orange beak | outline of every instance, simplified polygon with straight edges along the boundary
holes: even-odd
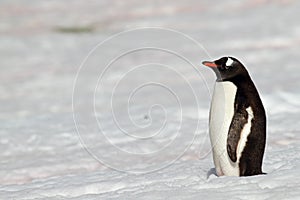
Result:
[[[202,61],[202,64],[208,67],[212,67],[213,68],[218,66],[213,62],[208,61],[204,61],[203,63]]]

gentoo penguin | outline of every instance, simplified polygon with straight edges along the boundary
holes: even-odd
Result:
[[[264,107],[257,90],[246,69],[240,61],[232,57],[223,57],[214,61],[204,61],[203,65],[211,68],[215,73],[217,77],[215,85],[210,109],[209,130],[213,154],[213,158],[216,170],[218,176],[247,176],[263,174],[261,169],[265,146],[266,138],[266,117]]]

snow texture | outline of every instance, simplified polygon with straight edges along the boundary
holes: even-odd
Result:
[[[299,71],[300,33],[299,18],[300,2],[293,0],[198,1],[194,0],[180,1],[150,1],[128,0],[76,1],[0,0],[0,58],[1,62],[0,87],[0,199],[77,199],[225,199],[300,199],[300,90]],[[247,67],[260,93],[267,112],[268,121],[267,142],[263,166],[264,175],[249,177],[216,177],[208,135],[208,115],[212,88],[215,80],[213,72],[201,65],[201,61],[222,57],[233,56],[241,60]],[[169,29],[140,29],[119,35],[97,47],[83,63],[86,56],[97,44],[122,31],[143,27],[160,27]],[[185,34],[199,42],[200,46],[178,32]]]

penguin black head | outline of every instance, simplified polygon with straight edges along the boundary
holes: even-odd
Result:
[[[215,72],[218,81],[222,81],[229,80],[235,77],[240,76],[247,75],[248,73],[242,63],[235,58],[233,57],[223,57],[219,59],[214,61],[206,61],[202,62],[202,64],[211,68]]]

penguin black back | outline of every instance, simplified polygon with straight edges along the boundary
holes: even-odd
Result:
[[[239,162],[240,172],[240,176],[247,176],[251,175],[262,174],[262,170],[261,169],[265,146],[266,140],[266,119],[265,110],[256,88],[249,75],[245,77],[241,76],[235,77],[228,81],[233,82],[237,87],[237,92],[235,100],[235,113],[231,124],[227,142],[227,146],[229,155],[236,155],[236,151],[231,151],[228,149],[236,149],[240,138],[240,133],[250,116],[246,111],[247,107],[252,109],[253,117],[251,121],[251,126],[250,133],[247,138],[247,142],[245,146]],[[231,160],[233,158],[236,156],[230,156]]]

